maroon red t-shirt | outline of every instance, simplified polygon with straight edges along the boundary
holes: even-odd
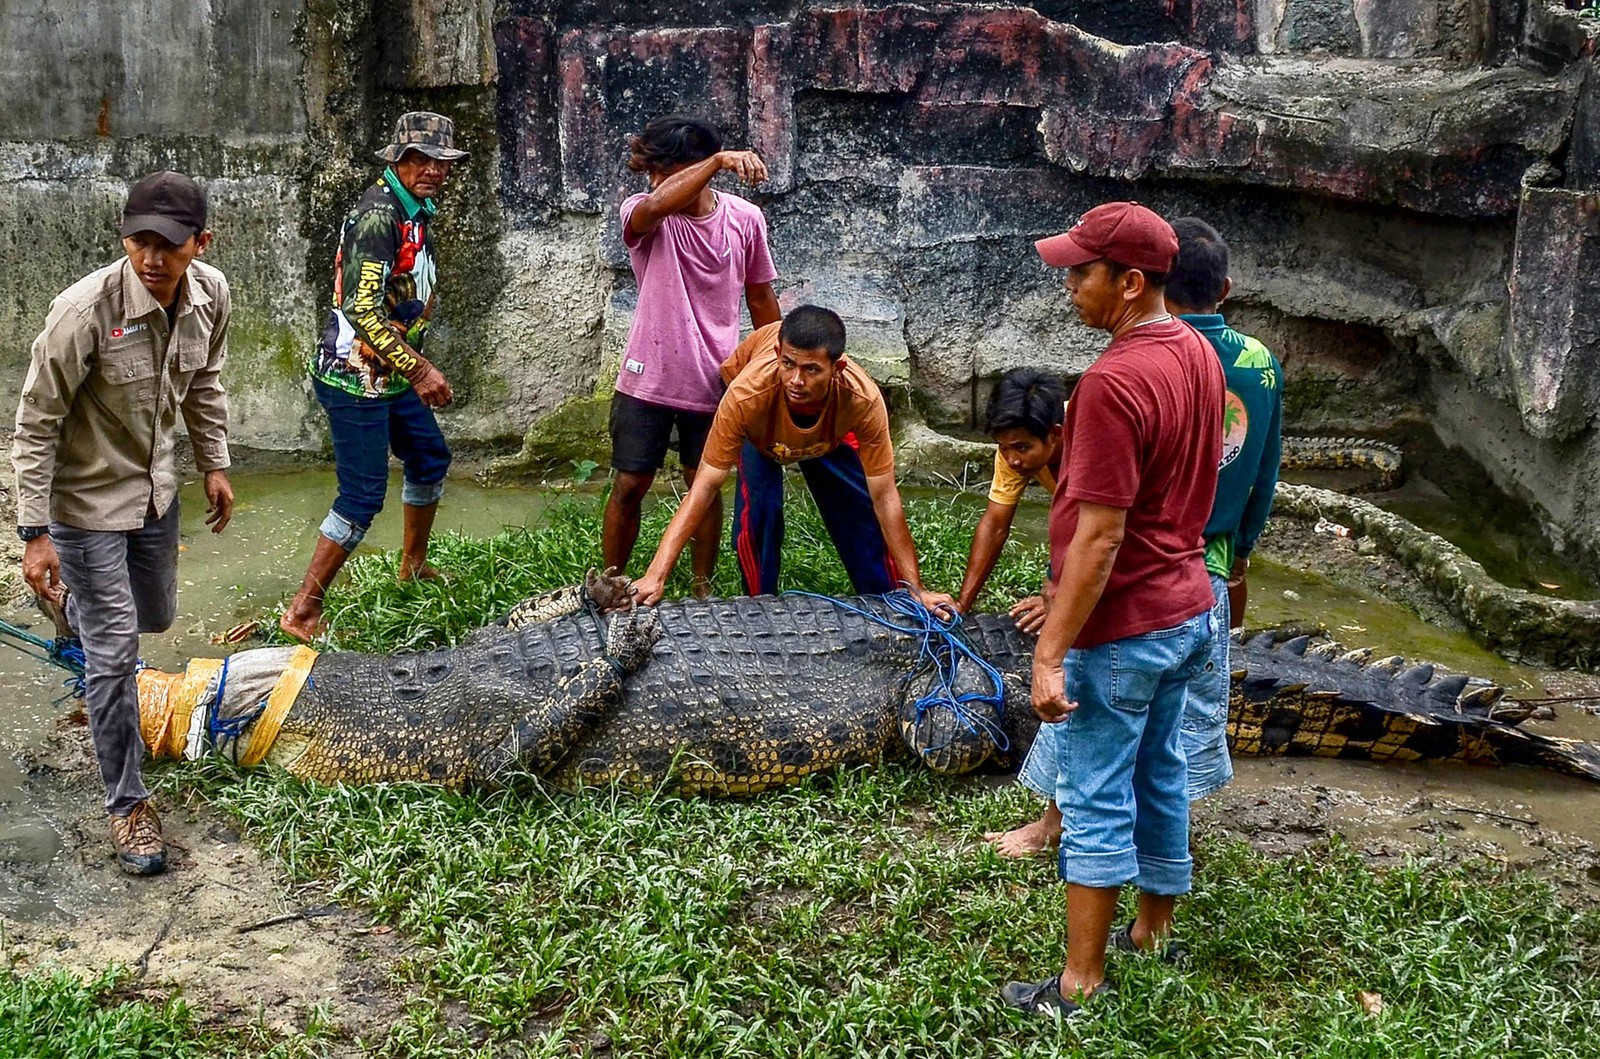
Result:
[[[1221,454],[1224,378],[1219,361],[1205,339],[1186,323],[1175,320],[1136,327],[1116,338],[1078,383],[1065,415],[1063,468],[1049,514],[1052,570],[1057,582],[1077,524],[1079,500],[1127,510],[1126,530],[1105,590],[1073,646],[1083,648],[1174,626],[1213,606],[1213,598],[1203,558],[1203,533],[1214,500]]]

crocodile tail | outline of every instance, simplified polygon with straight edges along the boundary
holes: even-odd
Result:
[[[1228,731],[1236,753],[1311,755],[1368,760],[1457,760],[1494,765],[1507,759],[1490,735],[1522,717],[1498,704],[1505,690],[1493,684],[1470,688],[1467,677],[1437,673],[1431,664],[1408,666],[1398,655],[1374,660],[1372,649],[1352,651],[1331,658],[1332,652],[1307,648],[1303,638],[1280,643],[1271,632],[1246,639],[1236,638],[1232,653],[1233,673]]]
[[[1359,437],[1314,437],[1285,435],[1282,440],[1281,466],[1291,469],[1358,469],[1372,472],[1373,478],[1370,487],[1380,491],[1397,488],[1404,480],[1403,453],[1398,447],[1388,443]]]
[[[1492,724],[1485,727],[1484,737],[1495,749],[1500,760],[1506,763],[1535,765],[1590,780],[1600,780],[1600,746],[1584,741],[1529,732],[1510,725]]]

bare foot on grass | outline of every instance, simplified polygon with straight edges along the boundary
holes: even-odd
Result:
[[[1025,858],[1056,848],[1059,844],[1061,833],[1061,814],[1054,806],[1050,806],[1040,818],[1021,827],[1003,832],[988,832],[982,837],[995,848],[998,855],[1008,858]]]

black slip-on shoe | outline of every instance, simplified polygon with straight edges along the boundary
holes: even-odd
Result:
[[[1027,1013],[1067,1019],[1075,1017],[1085,1010],[1082,1002],[1062,998],[1060,990],[1060,975],[1038,982],[1010,981],[1001,990],[1002,999],[1008,1006]],[[1113,991],[1111,981],[1103,981],[1090,992],[1089,998]]]
[[[1108,941],[1108,951],[1135,953],[1145,953],[1154,954],[1154,950],[1142,950],[1133,942],[1132,935],[1133,922],[1129,922],[1113,932]],[[1178,940],[1170,940],[1159,950],[1159,958],[1168,964],[1179,965],[1186,963],[1189,956],[1187,948]]]

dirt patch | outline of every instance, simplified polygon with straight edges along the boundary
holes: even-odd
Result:
[[[1591,840],[1567,833],[1547,819],[1549,803],[1500,797],[1503,788],[1474,789],[1474,779],[1490,771],[1447,766],[1411,769],[1337,761],[1237,758],[1238,776],[1234,784],[1193,805],[1194,819],[1199,832],[1244,841],[1265,855],[1281,856],[1323,849],[1337,840],[1357,851],[1376,868],[1396,866],[1409,857],[1427,857],[1454,862],[1476,861],[1529,870],[1554,885],[1565,903],[1586,907],[1600,906],[1600,847]],[[1365,788],[1374,782],[1371,770],[1383,770],[1392,794],[1380,794]]]
[[[124,875],[115,865],[100,803],[103,796],[83,728],[68,728],[52,737],[46,750],[22,753],[28,800],[55,820],[60,846],[47,861],[31,858],[0,864],[10,888],[47,895],[51,910],[21,919],[0,915],[5,965],[20,973],[61,967],[89,977],[116,963],[134,970],[130,991],[149,1000],[181,995],[208,1025],[257,1023],[281,1034],[297,1034],[314,1021],[331,1028],[339,1042],[381,1038],[399,1017],[405,1001],[394,983],[393,969],[408,947],[401,937],[357,911],[336,906],[318,886],[291,887],[279,869],[241,837],[232,824],[195,798],[179,805],[157,798],[169,847],[169,868],[164,875],[139,879]]]

